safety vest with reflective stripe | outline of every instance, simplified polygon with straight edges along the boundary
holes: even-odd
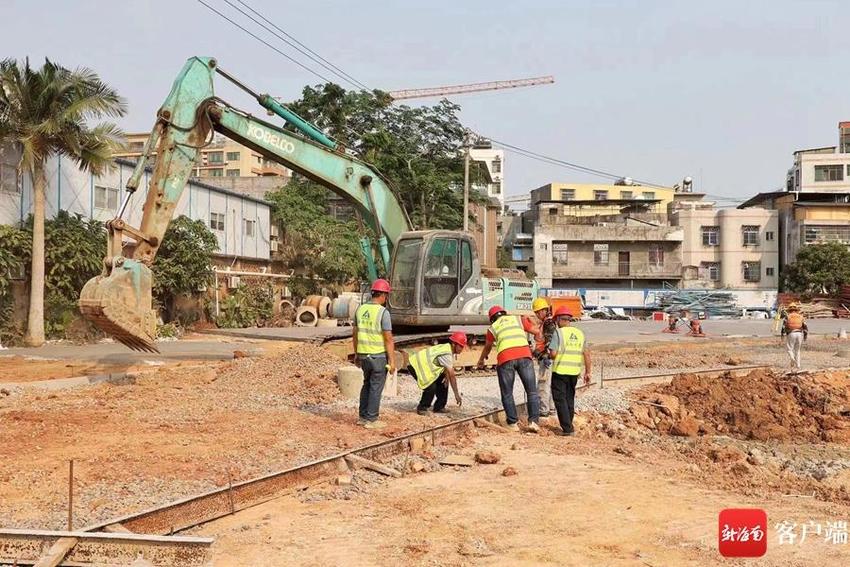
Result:
[[[524,347],[529,347],[529,342],[520,317],[516,316],[503,315],[490,326],[489,330],[495,339],[496,350],[498,354],[509,348]]]
[[[580,374],[583,363],[583,355],[585,340],[584,333],[579,329],[575,327],[568,326],[558,328],[559,342],[559,348],[556,354],[552,370],[556,374],[573,376]]]
[[[381,328],[381,321],[385,308],[381,305],[373,303],[369,303],[359,306],[355,314],[355,321],[357,336],[357,354],[382,354],[386,352],[383,339],[383,334]]]
[[[448,355],[452,356],[452,348],[450,344],[439,344],[418,351],[410,360],[410,364],[416,373],[417,383],[420,389],[425,389],[433,383],[442,373],[444,368],[436,363],[436,359],[442,356]]]

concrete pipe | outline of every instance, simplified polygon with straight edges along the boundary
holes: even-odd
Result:
[[[330,298],[319,295],[310,295],[305,300],[304,305],[314,307],[319,318],[324,319],[331,316],[330,308],[331,306],[331,302]]]
[[[309,327],[316,327],[319,318],[315,307],[307,305],[301,307],[300,306],[296,312],[295,321],[296,326]]]

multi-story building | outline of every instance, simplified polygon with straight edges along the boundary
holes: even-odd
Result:
[[[672,224],[682,228],[684,235],[682,243],[682,287],[704,289],[735,289],[772,290],[777,288],[779,268],[778,264],[779,232],[778,212],[761,208],[737,209],[716,209],[712,203],[695,201],[679,207],[672,215]]]
[[[291,173],[288,169],[266,158],[259,153],[239,143],[222,136],[217,135],[210,144],[202,148],[195,168],[193,172],[193,177],[205,178],[228,177],[276,176],[290,177]],[[116,152],[115,157],[124,158],[135,161],[141,156],[144,144],[149,136],[148,132],[126,134],[127,142],[126,148],[122,151]]]
[[[793,263],[800,249],[807,244],[834,241],[850,245],[850,122],[840,122],[839,127],[839,146],[794,151],[794,164],[788,171],[785,190],[758,194],[739,206],[740,210],[761,207],[777,211],[779,227],[779,264],[780,270],[789,263]]]
[[[194,180],[189,180],[174,211],[174,216],[184,215],[206,223],[218,240],[217,264],[236,267],[267,267],[274,234],[270,221],[270,206],[267,202]],[[134,168],[134,162],[116,159],[116,166],[100,175],[96,175],[80,170],[72,160],[58,156],[47,160],[46,216],[53,217],[61,210],[102,221],[112,220],[126,193],[124,186]],[[13,225],[23,222],[32,211],[32,182],[28,175],[17,175],[18,183],[0,186],[0,224]],[[150,177],[148,172],[143,177],[139,189],[132,196],[124,218],[130,225],[139,226]],[[4,164],[3,175],[9,174]]]
[[[531,208],[540,203],[563,203],[568,216],[593,216],[609,214],[618,214],[625,208],[666,215],[668,208],[673,201],[675,192],[674,188],[650,187],[631,184],[630,180],[623,180],[622,184],[598,184],[553,182],[531,191]]]
[[[526,232],[531,234],[531,247],[518,233],[515,239],[513,253],[514,265],[523,260],[531,263],[541,287],[556,288],[594,287],[599,288],[658,288],[676,286],[681,278],[681,248],[684,230],[667,224],[666,204],[662,208],[660,199],[639,198],[591,199],[551,199],[551,193],[532,195],[532,205],[525,218]],[[551,184],[565,188],[578,188],[573,184]]]
[[[472,189],[499,201],[500,206],[504,208],[504,150],[493,148],[492,143],[486,140],[478,140],[469,151],[471,160],[480,164],[485,170],[481,181],[472,183]]]

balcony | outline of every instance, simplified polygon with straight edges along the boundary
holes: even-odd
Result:
[[[580,279],[621,279],[625,278],[632,279],[636,278],[651,279],[680,279],[682,274],[682,263],[678,261],[668,261],[662,264],[642,262],[625,262],[611,261],[606,265],[597,265],[592,262],[571,262],[567,264],[552,264],[552,277],[561,279],[565,278]]]
[[[681,227],[641,225],[611,224],[586,225],[572,224],[552,224],[547,222],[544,226],[539,226],[537,230],[551,236],[553,240],[588,242],[654,242],[665,241],[682,242],[684,238],[684,231]]]

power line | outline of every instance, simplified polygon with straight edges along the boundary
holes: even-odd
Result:
[[[221,12],[211,6],[202,0],[196,0],[208,9],[226,20],[234,26],[240,29],[255,39],[305,70],[318,77],[325,82],[330,83],[335,82],[324,76],[295,59],[271,44],[250,31]]]
[[[591,174],[610,179],[620,179],[626,176],[604,171],[559,159],[532,151],[491,138],[485,137],[492,142],[507,149],[510,149],[532,159],[537,159],[555,165],[559,165],[577,171]],[[662,188],[669,188],[669,185],[654,183],[638,179],[633,180],[640,185]]]
[[[229,0],[224,0],[224,2],[285,43],[303,55],[304,55],[330,72],[336,75],[341,79],[348,82],[358,89],[370,90],[367,86],[326,59],[321,56],[285,31],[242,0],[236,0],[251,12],[274,28],[274,30],[270,28],[246,12]]]

